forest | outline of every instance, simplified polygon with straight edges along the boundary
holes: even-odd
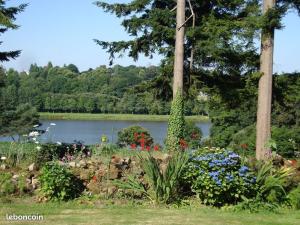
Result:
[[[65,224],[100,224],[260,224],[299,224],[300,191],[300,73],[294,68],[288,72],[275,72],[274,67],[274,53],[278,44],[275,33],[284,28],[283,18],[291,12],[300,14],[300,0],[163,0],[129,0],[125,1],[95,1],[93,6],[103,12],[99,28],[102,33],[107,31],[101,27],[101,22],[108,22],[110,17],[117,18],[129,39],[119,38],[89,37],[94,46],[106,52],[107,64],[83,71],[79,71],[80,65],[62,63],[58,66],[51,62],[43,66],[32,62],[28,71],[0,68],[0,139],[0,207],[0,213],[9,218],[36,210],[47,217],[46,224],[56,223],[58,217]],[[20,28],[15,23],[17,14],[27,10],[28,4],[11,6],[0,0],[0,34]],[[88,121],[64,118],[51,121],[39,119],[43,114],[85,115],[91,117],[98,114],[119,116],[123,120],[101,119]],[[153,58],[159,56],[162,61],[156,66],[116,65],[116,58],[125,55],[137,62],[142,57]],[[0,51],[0,62],[11,61],[20,56],[21,50]],[[148,115],[165,115],[169,123],[141,120]],[[202,123],[188,120],[188,115],[210,119]],[[127,113],[139,119],[134,121],[123,119]],[[86,144],[85,140],[91,137],[94,141]],[[157,136],[162,140],[158,144],[155,140]],[[106,209],[107,215],[101,215]]]

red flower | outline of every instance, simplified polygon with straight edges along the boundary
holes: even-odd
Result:
[[[150,149],[150,146],[146,146],[146,150],[149,151],[150,151],[151,147]]]
[[[133,143],[129,146],[131,146],[131,149],[136,149],[136,145],[137,144]]]
[[[97,177],[94,175],[92,178],[92,180],[96,182],[97,181]]]
[[[154,151],[159,151],[159,146],[157,145],[154,146]]]
[[[179,143],[182,149],[186,149],[188,146],[187,142],[183,139],[180,139]]]
[[[241,144],[241,148],[246,149],[248,149],[248,145],[244,143],[245,144]]]

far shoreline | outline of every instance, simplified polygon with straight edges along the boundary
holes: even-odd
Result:
[[[168,121],[169,115],[155,115],[133,114],[109,114],[77,113],[57,113],[41,112],[39,114],[40,116],[40,120],[88,120],[93,121],[91,120],[106,121],[135,121],[156,122],[163,122]],[[193,115],[195,116],[187,116],[185,117],[187,121],[200,122],[210,122],[209,117],[207,116],[197,115]]]

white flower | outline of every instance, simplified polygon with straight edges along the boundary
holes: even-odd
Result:
[[[35,136],[34,138],[32,138],[33,141],[37,141],[36,140]]]
[[[39,127],[39,125],[37,124],[33,126],[34,128]]]
[[[50,123],[50,126],[56,126],[56,124],[54,123]]]
[[[29,137],[34,137],[39,136],[39,132],[35,131],[29,133]]]
[[[2,155],[1,160],[6,160],[6,158],[7,157],[3,156]]]
[[[39,150],[41,149],[41,146],[37,146],[36,149]]]
[[[37,141],[35,141],[35,144],[39,144],[39,142]]]
[[[26,137],[29,135],[25,134],[22,136]]]
[[[62,143],[60,142],[55,142],[59,145],[62,145]]]

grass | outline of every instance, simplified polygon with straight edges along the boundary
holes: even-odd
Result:
[[[64,225],[81,225],[86,224],[93,225],[116,224],[120,225],[131,224],[131,225],[138,224],[152,225],[167,224],[176,224],[180,225],[184,224],[191,225],[197,224],[210,225],[245,225],[249,224],[254,225],[296,225],[300,224],[300,215],[299,211],[283,211],[279,214],[271,213],[264,213],[250,214],[242,212],[237,213],[224,211],[207,207],[198,207],[194,208],[188,207],[176,209],[177,208],[158,207],[144,206],[122,205],[106,205],[102,204],[90,205],[83,205],[76,202],[60,203],[33,203],[22,200],[21,202],[5,203],[0,204],[0,224],[25,224]],[[38,214],[44,216],[44,220],[35,223],[27,221],[11,222],[6,221],[6,214],[26,215],[31,214]]]
[[[79,113],[53,113],[41,112],[40,114],[40,118],[46,120],[96,120],[127,121],[153,121],[157,122],[164,121],[168,121],[169,115],[151,115],[129,114],[101,114]],[[206,116],[202,116],[198,115],[200,116],[186,116],[186,119],[190,121],[199,122],[208,122],[209,118]]]

